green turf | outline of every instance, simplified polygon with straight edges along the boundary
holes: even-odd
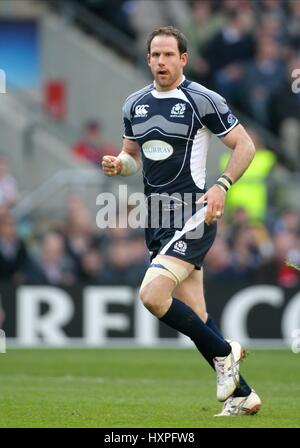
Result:
[[[7,354],[0,354],[0,427],[98,427],[114,428],[163,427],[167,428],[210,427],[300,427],[300,354],[296,355],[287,350],[251,351],[249,356],[242,365],[242,371],[255,387],[263,401],[263,407],[258,415],[229,418],[214,418],[213,415],[219,411],[221,406],[215,399],[215,375],[196,351],[191,349],[36,349],[32,350],[8,349]]]

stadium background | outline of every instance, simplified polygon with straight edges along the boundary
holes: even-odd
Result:
[[[118,193],[120,180],[104,178],[100,168],[101,155],[118,152],[122,134],[121,107],[126,96],[152,81],[145,62],[145,40],[149,31],[163,24],[175,25],[185,32],[190,42],[190,61],[185,75],[224,95],[255,141],[257,153],[252,167],[230,192],[225,216],[220,224],[217,239],[206,260],[205,269],[205,285],[208,308],[228,338],[236,338],[249,347],[288,347],[285,356],[290,359],[299,349],[300,315],[300,272],[284,264],[286,259],[300,265],[300,80],[300,1],[262,0],[187,1],[117,0],[76,0],[70,1],[0,0],[0,68],[6,73],[6,93],[0,96],[0,327],[5,331],[8,351],[15,347],[109,347],[113,345],[189,347],[190,342],[156,321],[140,304],[136,294],[148,262],[142,231],[123,228],[101,230],[95,225],[99,205],[95,200],[100,192]],[[208,185],[212,184],[221,172],[228,157],[228,151],[217,138],[213,138],[208,157]],[[142,191],[140,176],[128,177],[128,192]],[[121,220],[126,218],[122,204]]]
[[[285,264],[285,259],[300,265],[300,174],[300,0],[157,1],[153,0],[44,0],[0,0],[0,69],[6,73],[6,93],[0,93],[0,327],[6,334],[6,343],[0,332],[1,395],[0,426],[5,427],[247,427],[299,427],[299,359],[300,315],[299,272]],[[191,57],[186,75],[223,94],[255,140],[257,153],[251,168],[228,195],[226,215],[220,223],[217,239],[206,260],[205,285],[208,308],[226,335],[246,344],[251,356],[241,369],[262,398],[263,406],[258,419],[213,419],[220,406],[214,399],[215,377],[188,340],[158,323],[142,306],[137,296],[139,284],[148,262],[142,231],[123,228],[99,230],[95,221],[100,208],[97,196],[105,191],[118,195],[120,179],[105,179],[100,168],[102,154],[118,152],[122,135],[121,106],[126,96],[151,81],[145,61],[145,37],[154,27],[168,24],[179,26],[189,37]],[[217,138],[213,138],[208,159],[208,185],[212,185],[226,163],[228,151]],[[128,177],[128,193],[142,190],[140,176]],[[120,221],[126,221],[127,204],[120,203]]]
[[[299,168],[300,164],[299,93],[292,93],[292,83],[298,80],[291,70],[299,68],[299,2],[261,1],[254,2],[229,0],[224,2],[200,1],[183,2],[121,1],[69,2],[1,2],[1,69],[6,72],[7,93],[1,96],[0,115],[2,169],[0,274],[4,314],[2,326],[8,337],[23,341],[54,343],[50,327],[41,335],[32,322],[31,336],[24,334],[24,313],[17,310],[27,301],[33,300],[32,312],[36,318],[42,315],[39,310],[42,305],[55,308],[54,289],[74,288],[65,300],[70,309],[61,322],[73,329],[66,336],[76,338],[82,335],[85,316],[77,316],[88,303],[83,285],[98,286],[99,322],[107,320],[107,336],[140,338],[133,329],[139,319],[133,309],[137,292],[133,288],[129,298],[121,300],[118,288],[107,297],[101,285],[138,287],[148,261],[141,231],[126,229],[98,229],[96,225],[97,206],[96,197],[100,192],[110,191],[117,195],[119,181],[105,179],[100,169],[101,155],[118,151],[122,133],[121,107],[126,96],[150,81],[144,58],[146,33],[162,23],[171,23],[181,28],[189,37],[191,54],[187,75],[224,95],[254,138],[258,151],[251,169],[231,192],[227,202],[227,213],[220,226],[217,240],[206,261],[206,286],[208,306],[230,338],[238,336],[245,342],[273,342],[291,338],[293,329],[300,328],[299,273],[283,263],[287,258],[299,265]],[[208,160],[208,184],[213,183],[228,158],[228,150],[214,137]],[[235,321],[226,323],[226,311],[235,293],[242,290]],[[97,143],[83,141],[84,127],[100,126]],[[141,191],[140,177],[129,178],[129,192]],[[94,161],[79,145],[98,146]],[[68,343],[58,323],[56,343]],[[156,335],[175,336],[163,328]],[[28,285],[45,285],[40,290]],[[104,326],[99,323],[99,338]],[[11,198],[4,192],[10,187]],[[267,315],[270,325],[263,325]],[[257,291],[255,285],[265,285]],[[40,291],[38,297],[30,291]]]

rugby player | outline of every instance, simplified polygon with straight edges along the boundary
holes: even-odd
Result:
[[[149,205],[149,217],[158,214],[159,218],[178,207],[186,205],[185,194],[189,192],[191,199],[189,204],[191,212],[185,216],[181,226],[172,216],[169,227],[164,225],[148,226],[145,231],[147,247],[152,255],[150,266],[146,273],[140,289],[141,300],[146,308],[164,323],[191,338],[198,350],[215,370],[217,379],[217,399],[223,403],[223,408],[219,416],[230,416],[256,413],[261,405],[261,400],[240,374],[239,367],[244,351],[238,342],[225,340],[211,316],[207,314],[203,286],[203,261],[214,240],[216,233],[216,221],[223,216],[226,193],[231,186],[242,176],[254,157],[255,147],[247,132],[232,113],[223,97],[199,84],[186,79],[183,72],[188,60],[186,38],[180,31],[170,26],[158,28],[149,36],[147,61],[153,76],[154,82],[129,96],[123,105],[124,132],[122,149],[118,157],[104,156],[102,163],[104,174],[108,176],[127,176],[137,173],[143,164],[144,191]],[[212,133],[221,138],[225,145],[233,150],[225,171],[210,189],[206,190],[206,158]],[[157,196],[173,198],[173,209],[163,201],[161,208],[153,208],[153,201]]]

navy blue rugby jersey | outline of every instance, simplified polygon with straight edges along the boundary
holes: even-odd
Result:
[[[182,83],[175,89],[163,92],[155,90],[155,82],[129,96],[123,105],[124,138],[135,140],[140,145],[143,164],[143,176],[146,196],[157,193],[179,194],[188,193],[201,193],[206,191],[206,161],[209,144],[212,133],[220,137],[225,135],[238,124],[238,120],[231,112],[224,98],[215,92],[210,90],[199,84],[188,80],[183,77]]]

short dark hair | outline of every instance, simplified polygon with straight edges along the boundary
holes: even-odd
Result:
[[[163,26],[159,28],[154,30],[149,36],[147,42],[147,49],[149,54],[152,40],[157,36],[162,35],[168,36],[172,36],[176,39],[178,44],[178,48],[180,55],[186,52],[187,52],[187,39],[183,33],[174,27],[172,26]]]

